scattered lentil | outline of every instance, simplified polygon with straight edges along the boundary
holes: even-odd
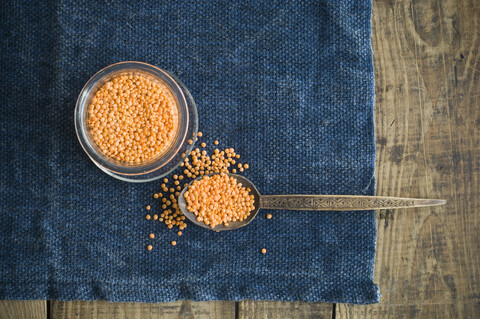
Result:
[[[150,210],[151,208],[150,204],[149,206],[148,204],[146,207],[146,210]]]
[[[176,241],[172,241],[171,244],[173,246],[175,246],[177,244]]]
[[[267,214],[266,217],[267,219],[271,219],[272,217],[272,215],[271,214]]]
[[[220,175],[226,173],[231,169],[232,173],[237,173],[236,167],[242,167],[241,172],[248,164],[239,164],[235,163],[235,158],[239,159],[240,155],[235,153],[234,148],[227,148],[223,150],[215,149],[212,155],[208,155],[207,151],[196,148],[190,152],[189,157],[185,157],[181,165],[187,169],[182,170],[185,175],[173,175],[173,187],[167,186],[169,180],[165,178],[161,187],[164,192],[170,192],[165,198],[162,193],[156,194],[158,198],[162,197],[162,212],[158,220],[163,223],[171,230],[176,225],[180,232],[188,226],[185,222],[186,218],[180,210],[177,202],[181,189],[188,186],[188,182],[180,186],[180,181],[186,177],[194,179],[198,176],[202,176],[212,174]],[[221,217],[211,217],[212,221],[208,221],[208,216],[198,216],[202,218],[213,227],[218,224],[223,223],[228,225],[228,218],[242,220],[248,216],[245,210],[235,214],[230,212],[233,208],[232,205],[229,212],[231,216],[225,211]],[[240,202],[245,199],[244,207],[240,204],[241,209],[246,209],[250,204],[253,208],[253,194],[246,198],[240,198]],[[206,143],[201,143],[201,147],[206,147]],[[248,194],[251,190],[247,188],[246,190]],[[239,201],[234,199],[230,198],[233,201]]]
[[[156,237],[155,236],[152,232],[150,235],[149,233],[149,237],[152,239]]]
[[[219,143],[218,140],[215,140],[214,143],[216,145],[220,144]]]
[[[146,217],[147,220],[150,220],[151,218],[151,216],[147,214]]]
[[[262,248],[261,251],[262,254],[266,254],[267,250],[264,248]]]
[[[147,248],[148,251],[151,251],[153,247],[151,246],[153,245],[148,245]]]
[[[197,135],[198,137],[202,137],[203,135],[203,133],[202,132],[198,132]]]

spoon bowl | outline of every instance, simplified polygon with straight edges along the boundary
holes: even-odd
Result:
[[[228,177],[233,177],[246,188],[250,188],[250,192],[254,197],[254,209],[247,218],[241,221],[229,222],[227,227],[223,224],[216,225],[213,229],[202,221],[197,221],[197,217],[194,213],[187,210],[187,205],[184,195],[193,182],[201,179],[205,176],[211,176],[216,174],[211,174],[198,177],[187,185],[180,194],[178,198],[178,205],[183,214],[193,223],[204,228],[218,232],[221,231],[234,230],[248,225],[256,216],[260,208],[265,209],[288,210],[329,211],[360,211],[380,209],[391,209],[420,207],[444,205],[446,201],[442,199],[399,198],[395,197],[373,196],[345,195],[261,195],[252,182],[245,177],[235,174],[228,173]]]
[[[250,188],[251,191],[250,194],[254,195],[254,205],[255,209],[251,211],[248,217],[242,221],[229,222],[227,227],[223,224],[216,225],[213,229],[202,221],[197,221],[195,214],[187,210],[187,206],[186,201],[184,195],[193,182],[201,179],[205,176],[212,176],[216,174],[210,174],[199,177],[192,181],[183,189],[178,198],[178,204],[180,209],[185,216],[193,223],[197,225],[211,230],[218,231],[234,230],[245,226],[249,224],[256,216],[260,208],[260,199],[261,195],[252,182],[243,176],[229,173],[228,176],[236,178],[238,182],[242,184],[245,188]]]

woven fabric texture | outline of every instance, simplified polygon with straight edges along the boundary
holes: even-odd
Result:
[[[218,138],[221,147],[234,147],[251,168],[245,172],[263,194],[352,194],[373,195],[375,151],[373,119],[374,85],[371,43],[371,0],[293,1],[106,1],[102,4],[89,1],[29,1],[4,1],[0,7],[0,125],[0,299],[26,299],[93,300],[158,302],[184,299],[201,300],[268,300],[373,303],[379,300],[379,291],[373,280],[376,232],[374,212],[318,212],[274,211],[272,220],[266,220],[264,211],[247,227],[236,231],[216,233],[189,224],[181,238],[162,224],[145,220],[145,205],[150,204],[157,210],[151,194],[160,190],[160,182],[133,184],[119,181],[101,172],[89,159],[77,141],[73,120],[76,99],[85,82],[101,68],[116,62],[133,60],[150,63],[176,74],[190,90],[197,104],[200,128],[208,145]],[[151,243],[155,248],[148,253],[145,246]],[[156,233],[156,239],[147,238],[150,232]],[[260,248],[267,248],[267,255],[260,254]]]

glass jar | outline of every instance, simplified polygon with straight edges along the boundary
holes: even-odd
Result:
[[[171,173],[183,160],[184,154],[189,154],[193,148],[196,134],[198,129],[198,117],[195,103],[190,93],[183,83],[171,73],[146,63],[131,61],[110,65],[96,73],[84,86],[78,97],[75,110],[75,129],[81,146],[93,162],[104,172],[118,179],[129,182],[146,182],[158,179]],[[138,75],[161,84],[168,89],[173,97],[174,103],[177,108],[178,117],[176,131],[173,140],[163,152],[154,158],[140,163],[128,163],[117,160],[102,152],[93,139],[88,122],[88,110],[94,96],[99,88],[109,81],[122,75]]]

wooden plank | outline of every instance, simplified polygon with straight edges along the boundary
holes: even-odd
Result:
[[[47,308],[46,301],[42,300],[28,301],[6,300],[0,300],[0,319],[47,319]]]
[[[374,279],[379,284],[383,296],[380,304],[367,306],[337,305],[336,318],[475,318],[480,314],[480,189],[480,109],[480,2],[475,0],[463,1],[448,0],[386,1],[374,1],[373,24],[373,41],[376,84],[377,195],[437,198],[448,199],[447,205],[441,207],[385,211],[379,213],[377,249]]]
[[[426,318],[452,319],[457,318],[477,318],[480,313],[480,304],[476,301],[461,304],[460,307],[462,308],[461,313],[466,314],[466,317],[459,317],[458,305],[456,303],[440,302],[433,304],[424,303],[420,302],[416,304],[412,303],[401,305],[382,304],[365,306],[354,306],[353,309],[340,304],[337,308],[336,315],[337,318],[345,318],[349,319],[362,318],[390,318],[395,319]]]
[[[256,319],[268,319],[272,318],[279,319],[285,318],[286,319],[332,319],[333,304],[323,303],[290,302],[262,301],[246,300],[239,302],[239,319],[245,319],[249,318]]]
[[[92,319],[139,319],[160,318],[164,319],[175,318],[195,319],[224,318],[235,318],[235,302],[226,301],[204,302],[194,302],[186,300],[177,302],[149,304],[151,303],[112,303],[104,301],[77,301],[67,302],[51,301],[50,319],[67,319],[71,318]]]

